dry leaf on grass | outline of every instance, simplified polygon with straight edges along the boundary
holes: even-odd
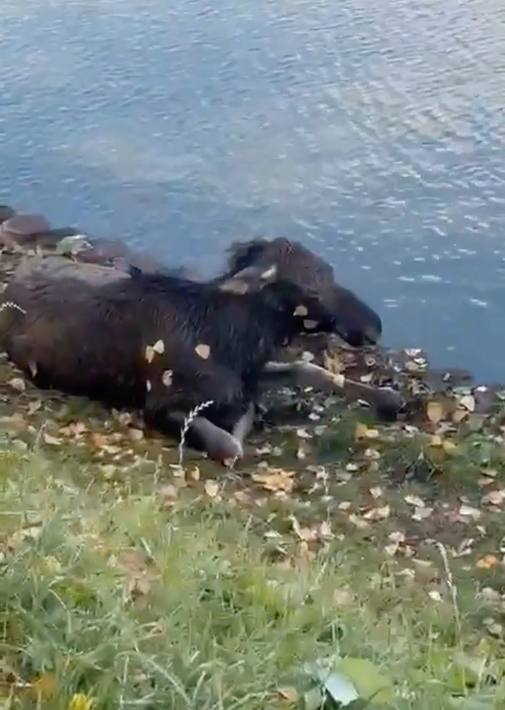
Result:
[[[481,517],[481,511],[471,506],[465,504],[461,504],[459,511],[459,515],[465,517],[469,517],[476,521]]]
[[[62,443],[62,439],[56,437],[44,431],[43,435],[43,439],[46,444],[54,446],[60,446]]]
[[[211,498],[215,498],[219,491],[219,485],[216,480],[209,479],[205,481],[204,488],[207,495]]]
[[[383,520],[387,519],[390,515],[390,506],[386,504],[385,506],[372,508],[366,512],[363,516],[366,520],[376,521]]]
[[[482,498],[482,504],[488,504],[496,506],[500,506],[504,503],[505,499],[505,489],[501,489],[499,490],[495,490],[491,491]]]
[[[293,490],[294,482],[293,478],[296,472],[292,471],[288,471],[278,468],[271,468],[265,472],[252,474],[252,480],[260,484],[267,490],[274,492],[282,491],[288,493]]]
[[[419,522],[426,519],[430,517],[433,512],[433,508],[429,507],[416,507],[412,515],[412,519]]]
[[[478,560],[475,566],[480,569],[484,569],[488,570],[494,568],[500,564],[500,560],[494,555],[488,554]]]
[[[408,495],[404,497],[405,502],[415,507],[425,507],[425,503],[419,496],[413,495]]]
[[[444,407],[440,402],[436,401],[429,401],[426,408],[426,413],[428,418],[432,423],[437,424],[443,419],[444,415]]]

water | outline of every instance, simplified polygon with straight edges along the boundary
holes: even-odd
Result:
[[[480,379],[504,381],[505,246],[505,6],[502,0],[340,0],[170,0],[2,0],[0,11],[0,198],[22,209],[43,212],[58,225],[70,224],[103,236],[119,236],[175,263],[185,262],[211,274],[222,263],[224,247],[235,238],[281,234],[300,239],[331,261],[341,282],[355,289],[383,314],[388,345],[426,347],[437,365],[469,367]]]

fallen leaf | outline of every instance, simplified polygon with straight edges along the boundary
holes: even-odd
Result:
[[[339,510],[345,511],[349,510],[351,507],[351,502],[349,501],[342,501],[337,506]]]
[[[57,687],[57,680],[55,675],[51,673],[44,673],[31,685],[31,690],[35,698],[40,698],[44,700],[50,698],[55,694]]]
[[[416,521],[421,521],[430,517],[433,512],[433,508],[429,507],[416,507],[412,515],[412,519]]]
[[[474,412],[476,404],[473,395],[464,395],[460,400],[460,405],[470,412]]]
[[[357,422],[355,428],[355,433],[354,431],[355,439],[357,440],[361,440],[359,439],[365,438],[368,427],[364,424],[360,422]]]
[[[9,380],[8,382],[9,386],[20,393],[25,392],[26,388],[26,384],[24,380],[21,378],[16,377]]]
[[[208,359],[210,355],[210,346],[202,343],[202,344],[197,345],[195,348],[195,352],[203,359]]]
[[[462,504],[459,509],[459,515],[466,517],[471,517],[474,521],[478,520],[481,516],[481,511],[471,506],[464,504]]]
[[[444,416],[444,408],[442,404],[437,401],[431,401],[427,403],[426,412],[428,418],[432,423],[436,424],[440,422]]]
[[[98,448],[102,448],[106,446],[108,443],[108,438],[104,435],[98,432],[93,432],[90,437],[93,444],[95,446]]]
[[[133,428],[133,427],[128,429],[128,437],[133,441],[139,441],[143,439],[144,437],[144,433],[141,429]]]
[[[209,497],[214,498],[218,494],[219,490],[219,484],[215,481],[211,479],[209,479],[205,481],[204,487],[205,491]]]
[[[442,602],[442,596],[440,592],[436,590],[430,590],[428,593],[429,598],[433,601],[438,602]]]
[[[160,339],[156,341],[152,347],[152,350],[156,353],[162,355],[165,351],[165,346],[163,340]]]
[[[145,348],[145,359],[149,364],[153,361],[155,353],[153,347],[149,345],[148,344]]]
[[[370,493],[375,500],[383,495],[383,490],[380,486],[376,486],[369,489]]]
[[[288,493],[292,491],[294,484],[293,478],[296,472],[292,471],[287,471],[283,469],[269,469],[266,473],[256,473],[252,475],[252,480],[262,484],[265,489],[273,492],[282,491]]]
[[[482,504],[489,504],[499,506],[503,504],[505,500],[505,489],[501,489],[499,490],[495,490],[491,491],[482,498]]]
[[[475,566],[480,569],[484,569],[488,570],[494,568],[500,564],[500,560],[494,555],[488,554],[478,560]]]
[[[308,315],[308,310],[306,306],[302,304],[303,305],[298,305],[295,309],[293,313],[293,316],[297,316],[304,317]]]
[[[334,535],[331,529],[331,524],[327,521],[323,521],[320,526],[319,531],[319,535],[321,539],[326,540],[333,539]]]
[[[280,699],[286,701],[291,704],[297,703],[299,698],[299,694],[295,688],[280,688],[276,691]]]
[[[369,523],[355,514],[350,514],[348,518],[349,522],[359,529],[364,529],[368,527],[369,527]]]
[[[409,504],[410,505],[417,507],[425,507],[425,502],[419,497],[415,495],[408,495],[404,497],[405,502]]]
[[[172,385],[173,377],[173,371],[171,370],[165,370],[162,375],[162,384],[167,388],[171,386]]]
[[[372,508],[366,512],[363,516],[366,520],[370,520],[375,521],[387,519],[390,515],[390,505],[384,505],[386,506]]]
[[[68,706],[68,710],[95,710],[95,704],[92,698],[82,693],[78,693],[73,695],[70,701]]]
[[[452,419],[454,423],[459,423],[468,417],[468,410],[462,409],[456,409],[452,415]]]
[[[62,439],[56,437],[51,435],[48,433],[44,432],[43,435],[43,439],[46,444],[56,446],[60,446],[62,443]]]
[[[306,542],[312,542],[318,539],[318,532],[316,528],[312,529],[305,527],[301,527],[298,521],[294,515],[291,515],[290,518],[292,524],[293,530],[298,537],[302,540]]]

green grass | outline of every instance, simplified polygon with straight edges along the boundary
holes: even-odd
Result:
[[[16,453],[1,460],[0,534],[2,539],[0,570],[0,700],[5,708],[67,708],[75,692],[95,699],[95,708],[193,708],[201,710],[302,707],[307,681],[300,672],[305,662],[336,656],[368,659],[393,686],[394,694],[385,706],[405,710],[505,708],[502,641],[486,631],[484,618],[501,619],[494,600],[477,599],[478,583],[471,575],[459,583],[455,602],[444,578],[438,581],[442,600],[436,603],[428,596],[425,581],[406,575],[361,535],[342,535],[312,552],[295,540],[287,540],[282,555],[264,543],[262,526],[227,502],[185,497],[172,506],[158,491],[100,482],[91,463],[87,469],[55,456]]]

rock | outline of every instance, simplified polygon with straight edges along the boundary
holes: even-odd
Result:
[[[15,216],[16,213],[15,210],[10,207],[6,205],[0,205],[0,224],[10,219]]]

